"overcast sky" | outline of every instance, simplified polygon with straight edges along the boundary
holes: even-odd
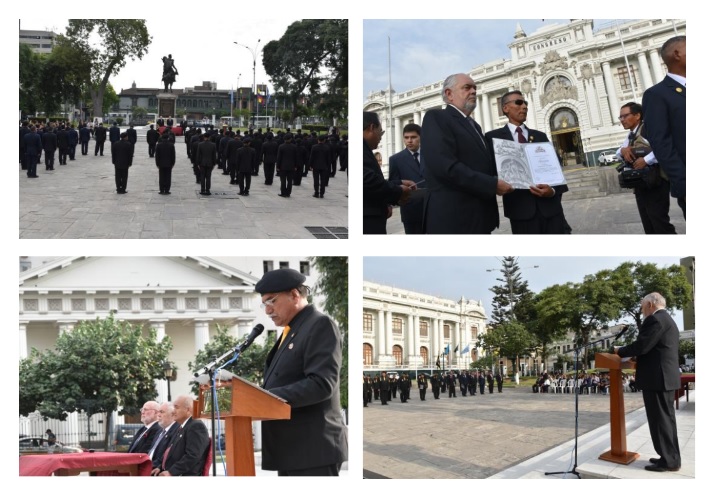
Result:
[[[253,80],[253,58],[252,51],[256,49],[256,84],[266,83],[273,87],[264,70],[262,59],[262,48],[270,41],[280,39],[288,26],[300,18],[285,17],[283,8],[277,11],[265,10],[258,13],[280,14],[271,19],[250,19],[246,17],[244,23],[238,15],[224,15],[224,9],[219,4],[214,9],[213,21],[195,23],[188,17],[181,18],[174,16],[170,20],[156,17],[146,19],[146,24],[152,40],[144,59],[128,62],[118,75],[111,77],[110,81],[117,93],[122,89],[129,89],[134,81],[139,88],[164,88],[161,79],[163,68],[162,57],[172,53],[179,74],[174,85],[176,89],[201,85],[203,81],[216,82],[219,89],[237,88],[237,83],[242,87],[251,87]],[[20,20],[21,29],[34,30],[48,30],[64,35],[69,21],[62,17],[34,17]],[[192,12],[189,4],[187,15]],[[249,49],[238,45],[247,45]]]
[[[489,318],[491,316],[492,296],[491,287],[502,284],[497,279],[503,277],[500,271],[502,257],[364,257],[363,276],[365,280],[458,301],[461,297],[482,302]],[[680,257],[519,257],[520,274],[533,292],[538,293],[545,288],[556,284],[575,283],[582,282],[585,275],[594,274],[602,270],[615,268],[626,261],[653,263],[661,267],[680,264]],[[679,329],[683,330],[682,312],[673,314]]]
[[[511,59],[508,45],[513,42],[518,22],[529,38],[539,28],[569,24],[570,19],[525,19],[449,20],[368,20],[364,21],[364,69],[363,96],[365,101],[371,91],[385,90],[389,86],[388,36],[391,40],[391,60],[392,86],[398,93],[423,85],[443,80],[449,75],[462,72],[469,72],[476,66],[500,59]],[[611,26],[613,21],[608,19],[594,20],[594,30]]]

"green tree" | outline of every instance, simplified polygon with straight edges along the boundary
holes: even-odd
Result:
[[[538,344],[541,348],[540,352],[543,362],[548,360],[553,354],[550,348],[556,342],[565,336],[572,322],[558,315],[565,302],[565,296],[569,295],[569,286],[553,286],[542,290],[534,299],[535,313],[535,317],[533,323],[529,324],[530,331],[536,338]],[[566,316],[572,317],[575,314],[567,312]]]
[[[102,119],[104,104],[103,98],[106,94],[106,86],[111,76],[118,74],[128,61],[142,58],[147,52],[152,39],[148,32],[145,20],[135,19],[71,19],[66,30],[66,36],[70,42],[88,55],[92,61],[92,68],[88,84],[93,106],[94,116]],[[100,47],[92,47],[88,41],[96,35],[100,38]]]
[[[679,363],[684,365],[686,358],[693,359],[695,358],[695,340],[685,340],[679,342]]]
[[[147,108],[137,106],[133,106],[131,109],[132,119],[135,121],[142,120],[148,112]]]
[[[514,320],[510,320],[497,325],[496,327],[490,329],[478,338],[480,346],[486,348],[491,348],[501,357],[506,357],[513,361],[513,374],[517,371],[517,363],[519,356],[530,355],[535,345],[535,341],[534,337],[521,322]]]
[[[290,96],[292,120],[297,116],[297,104],[303,93],[315,94],[319,93],[323,84],[333,88],[334,92],[342,91],[348,84],[348,21],[344,19],[305,19],[291,24],[281,38],[267,43],[263,49],[263,66],[275,86]],[[329,76],[324,76],[325,71]]]
[[[19,101],[20,109],[23,114],[34,114],[38,111],[40,104],[39,100],[38,77],[42,69],[42,61],[40,56],[34,52],[28,44],[23,43],[19,43]]]
[[[522,279],[517,257],[503,257],[501,271],[502,277],[496,279],[502,284],[489,288],[493,293],[491,321],[490,325],[495,326],[511,320],[517,320],[526,324],[531,318],[532,303],[533,293],[529,290],[528,283]]]
[[[348,257],[311,257],[312,264],[319,272],[319,278],[315,287],[324,294],[325,299],[323,306],[326,313],[337,322],[342,336],[343,345],[342,350],[342,364],[340,380],[340,396],[342,408],[348,408]]]
[[[237,360],[224,369],[254,383],[261,384],[263,380],[263,374],[266,357],[275,343],[274,337],[266,337],[264,344],[252,344],[247,350],[240,354]],[[204,367],[235,347],[239,346],[244,340],[229,334],[229,328],[216,325],[216,334],[203,348],[196,353],[194,360],[188,363],[188,369],[195,372]],[[191,381],[193,393],[198,395],[198,382]],[[232,359],[231,355],[218,366]]]
[[[136,414],[145,401],[156,399],[156,380],[164,378],[162,363],[166,360],[172,346],[167,335],[158,343],[155,330],[150,329],[147,336],[143,336],[143,327],[115,320],[111,313],[106,319],[80,322],[73,330],[60,335],[54,348],[43,352],[32,349],[30,356],[20,364],[20,389],[31,388],[37,397],[28,397],[23,390],[20,394],[20,414],[27,415],[34,407],[43,417],[64,420],[71,412],[83,412],[90,416],[97,413],[106,413],[106,437],[110,434],[110,413],[119,410],[123,414]]]

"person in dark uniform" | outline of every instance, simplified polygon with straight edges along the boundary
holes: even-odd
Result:
[[[454,396],[456,399],[456,392],[455,377],[454,372],[450,371],[447,377],[448,395],[449,399],[450,398]]]
[[[390,378],[390,388],[389,395],[388,399],[391,400],[392,399],[396,399],[397,396],[397,392],[399,388],[399,377],[400,376],[396,375]]]
[[[439,399],[440,391],[440,383],[439,378],[437,374],[432,374],[431,379],[430,377],[431,386],[434,397],[434,399]]]
[[[420,400],[423,401],[425,400],[426,392],[428,384],[428,383],[424,374],[420,374],[417,380],[420,396]]]
[[[267,185],[272,185],[274,175],[275,167],[279,144],[273,139],[273,134],[267,133],[265,141],[262,146],[262,155],[265,183]]]
[[[371,401],[372,389],[372,384],[368,376],[364,375],[363,380],[363,401],[364,407],[368,407],[368,405]]]
[[[115,167],[115,177],[117,193],[120,194],[124,194],[128,192],[126,190],[128,177],[128,170],[132,165],[133,153],[133,149],[129,141],[128,142],[126,133],[121,133],[121,140],[117,141],[111,146],[112,162]]]
[[[57,138],[57,142],[59,162],[60,165],[66,165],[67,163],[68,150],[69,146],[68,134],[65,126],[61,124],[56,134]]]
[[[503,379],[500,373],[498,373],[495,377],[497,384],[499,394],[500,393],[502,393],[502,389]]]
[[[156,150],[156,145],[159,141],[160,136],[159,131],[155,130],[154,125],[150,125],[150,127],[146,135],[147,140],[149,157],[154,157]],[[175,154],[174,156],[174,163],[175,161]]]
[[[29,125],[28,121],[22,121],[21,126],[19,130],[19,161],[22,170],[27,170],[26,153],[24,141],[24,136],[30,132],[28,125]]]
[[[104,127],[102,122],[100,122],[99,126],[95,128],[95,132],[94,133],[96,142],[95,149],[95,156],[97,156],[99,152],[102,157],[104,150],[104,146],[107,136],[107,129]]]
[[[45,160],[46,170],[54,170],[54,164],[55,152],[57,149],[57,135],[48,128],[45,129],[47,130],[43,133],[42,138],[43,149],[45,156]]]
[[[372,380],[372,386],[374,398],[374,400],[380,400],[380,379],[379,375],[375,375]]]
[[[209,142],[209,134],[205,133],[202,138],[202,142],[198,145],[196,159],[196,164],[198,168],[201,180],[201,195],[211,195],[210,191],[211,181],[211,175],[216,162],[216,148],[213,142]]]
[[[238,150],[242,148],[243,142],[239,133],[237,133],[229,141],[226,146],[226,151],[228,156],[227,163],[226,174],[230,175],[230,180],[229,184],[233,185],[238,184],[238,173],[237,160],[236,158]]]
[[[645,296],[641,302],[641,309],[644,319],[637,338],[632,344],[614,349],[619,357],[635,357],[637,362],[635,384],[642,392],[650,433],[655,450],[659,457],[649,459],[652,464],[644,466],[646,470],[657,472],[678,471],[681,466],[681,456],[677,431],[676,414],[674,404],[676,390],[681,386],[680,371],[678,366],[679,350],[679,332],[675,322],[666,310],[666,299],[655,291]]]
[[[300,186],[302,182],[303,177],[306,176],[305,171],[308,173],[309,159],[309,153],[303,143],[303,138],[297,137],[295,141],[297,156],[297,167],[294,173],[293,184],[296,186]]]
[[[41,138],[37,133],[36,127],[33,125],[29,125],[29,130],[23,137],[26,156],[25,160],[27,168],[27,176],[30,178],[37,178],[37,165],[43,149]]]
[[[479,389],[481,395],[484,395],[485,391],[485,375],[484,371],[479,371],[477,376]]]
[[[109,138],[111,145],[111,146],[116,142],[120,140],[120,133],[121,135],[120,129],[117,125],[117,122],[113,122],[111,127],[108,132],[109,134]]]
[[[321,134],[318,138],[318,143],[312,147],[311,154],[309,158],[309,165],[313,172],[314,193],[312,197],[319,198],[324,198],[325,186],[328,182],[328,175],[331,164],[332,155],[330,147],[326,142],[326,136]]]
[[[487,373],[487,379],[488,389],[490,394],[493,394],[494,386],[494,380],[491,371]]]
[[[289,132],[284,138],[284,143],[279,147],[277,157],[277,168],[281,182],[281,188],[279,196],[289,198],[291,194],[294,173],[297,168],[297,154],[296,147],[292,142],[292,136]]]
[[[467,377],[466,372],[462,371],[459,376],[459,383],[462,396],[466,396],[467,394]]]
[[[135,149],[135,145],[137,141],[137,132],[132,123],[129,126],[129,128],[126,133],[127,133],[129,142],[130,142],[133,147],[133,149]]]
[[[439,378],[441,389],[441,393],[443,393],[443,394],[447,392],[447,377],[444,373],[440,373]]]
[[[474,396],[476,393],[476,385],[477,381],[476,376],[474,372],[470,374],[467,370],[466,372],[468,383],[468,390],[470,394],[470,396]]]
[[[71,161],[75,160],[75,152],[79,137],[78,133],[75,129],[73,124],[70,124],[68,131],[68,154]]]
[[[88,153],[89,142],[91,138],[91,132],[86,123],[80,127],[79,132],[79,136],[81,147],[81,155],[87,155]]]
[[[153,154],[155,159],[156,165],[159,171],[159,194],[169,196],[172,176],[172,169],[175,164],[175,147],[169,138],[169,131],[166,131],[158,144],[154,146]]]
[[[348,163],[348,134],[343,134],[340,143],[339,158],[340,166],[339,171],[347,171]]]
[[[388,405],[387,402],[389,398],[390,386],[390,382],[387,376],[386,372],[382,372],[379,382],[379,393],[382,406],[383,405]]]
[[[400,380],[399,386],[400,388],[400,398],[401,402],[406,403],[410,396],[411,382],[407,374],[405,372]]]
[[[236,155],[234,157],[238,172],[239,195],[248,196],[252,176],[256,160],[256,150],[251,145],[253,140],[247,136],[243,141],[243,146],[236,151]]]

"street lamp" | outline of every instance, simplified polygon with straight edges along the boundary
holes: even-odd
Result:
[[[254,99],[254,107],[253,114],[257,113],[257,103],[255,102],[256,96],[255,80],[256,64],[257,51],[260,41],[258,38],[255,48],[252,50],[249,46],[240,44],[235,41],[234,40],[234,44],[245,47],[247,49],[251,52],[253,59],[253,76],[252,91],[252,95]]]
[[[171,402],[171,395],[170,382],[173,377],[174,371],[173,365],[170,362],[166,361],[163,364],[164,375],[167,381],[168,402]]]

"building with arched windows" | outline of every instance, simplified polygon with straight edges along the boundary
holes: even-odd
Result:
[[[616,149],[627,134],[618,120],[620,106],[631,101],[641,102],[644,91],[662,80],[667,72],[659,50],[668,38],[686,33],[686,20],[651,19],[632,21],[596,29],[592,19],[573,19],[569,24],[545,26],[528,35],[518,26],[515,33],[510,33],[508,58],[489,61],[470,67],[468,72],[477,85],[477,106],[472,115],[485,131],[501,127],[507,123],[500,104],[502,95],[511,90],[520,90],[529,104],[527,126],[547,133],[564,165],[595,163],[603,150]],[[401,93],[382,91],[371,92],[365,102],[364,111],[378,112],[386,133],[377,149],[387,164],[389,156],[403,148],[402,129],[408,123],[422,124],[426,111],[442,107],[443,81],[420,81],[420,86]]]
[[[477,352],[474,346],[478,335],[485,333],[487,316],[481,301],[469,300],[463,297],[457,301],[365,281],[363,285],[363,366],[365,371],[395,370],[412,372],[436,368],[438,356],[442,368],[466,368],[476,358]],[[443,352],[449,347],[446,358]]]

